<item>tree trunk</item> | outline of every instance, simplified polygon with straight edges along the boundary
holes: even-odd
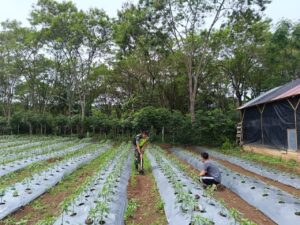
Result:
[[[196,91],[198,90],[194,90],[194,85],[193,78],[191,73],[190,71],[188,75],[189,81],[189,109],[191,116],[191,122],[194,123],[195,121],[195,105]]]
[[[29,131],[31,137],[32,134],[32,124],[31,123],[27,124],[29,125]]]

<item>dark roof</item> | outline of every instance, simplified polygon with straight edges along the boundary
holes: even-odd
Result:
[[[300,79],[296,79],[298,80],[290,81],[292,82],[286,84],[272,89],[262,94],[256,98],[250,101],[238,108],[238,109],[242,109],[262,104],[279,100],[298,95],[300,94]]]

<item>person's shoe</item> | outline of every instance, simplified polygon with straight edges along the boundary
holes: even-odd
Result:
[[[221,184],[217,184],[219,185],[216,185],[216,190],[219,191],[223,191],[225,188],[225,186]]]
[[[144,169],[142,169],[138,172],[142,175],[144,175]]]

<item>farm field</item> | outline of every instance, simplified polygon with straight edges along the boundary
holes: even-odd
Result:
[[[115,143],[108,141],[95,142],[90,139],[84,139],[53,137],[17,137],[1,136],[0,195],[0,225],[25,224],[47,225],[90,224],[168,224],[175,225],[190,224],[194,225],[207,224],[298,224],[299,219],[300,205],[298,182],[299,177],[283,172],[271,170],[265,167],[260,168],[261,175],[294,189],[292,192],[279,186],[267,183],[259,177],[251,176],[256,172],[257,165],[238,158],[229,158],[217,152],[210,151],[213,157],[237,164],[245,170],[249,170],[249,174],[240,173],[229,167],[217,161],[222,173],[222,182],[226,188],[217,191],[213,188],[205,188],[199,183],[197,174],[202,167],[199,157],[200,149],[193,151],[175,147],[160,147],[152,144],[148,147],[145,157],[145,174],[141,175],[136,173],[133,167],[133,151],[130,143]],[[281,182],[280,176],[285,176],[289,178],[285,182]],[[274,173],[278,174],[278,179],[273,178]]]
[[[300,225],[300,32],[300,0],[115,0],[8,0],[1,1],[0,14],[0,225],[246,225]]]

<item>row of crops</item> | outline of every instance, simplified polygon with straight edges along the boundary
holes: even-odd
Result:
[[[0,150],[0,155],[6,157],[1,158],[0,171],[0,177],[7,180],[18,171],[33,165],[38,162],[45,162],[46,167],[37,172],[32,172],[30,175],[10,184],[0,184],[0,220],[4,219],[26,205],[32,202],[60,182],[64,182],[64,178],[93,160],[100,157],[104,159],[96,172],[91,177],[86,177],[85,181],[76,187],[76,191],[61,202],[61,215],[58,215],[56,219],[43,220],[41,224],[123,224],[125,219],[123,219],[127,204],[127,185],[131,172],[132,153],[130,144],[122,144],[117,147],[112,147],[112,143],[108,141],[104,141],[101,143],[93,143],[89,140],[85,139],[81,140],[69,138],[43,138],[39,139],[26,137],[13,140],[9,136],[5,137],[1,136],[0,141],[1,145]],[[60,157],[58,161],[50,164],[46,163],[48,159],[52,159]]]
[[[78,183],[69,195],[60,202],[56,214],[38,223],[45,225],[113,224],[124,225],[124,216],[127,206],[127,187],[131,174],[131,166],[133,162],[133,151],[130,143],[123,143],[114,147],[112,141],[93,142],[89,139],[82,139],[54,137],[22,137],[0,136],[0,177],[1,181],[0,186],[0,224],[7,217],[26,205],[30,204],[61,182],[65,183],[65,179],[85,165],[90,165],[96,159],[101,159],[101,163],[94,169],[90,176],[85,177],[84,181]],[[249,220],[241,218],[235,210],[228,209],[225,203],[214,198],[214,188],[204,189],[199,182],[198,177],[189,172],[182,160],[199,170],[204,167],[199,159],[199,154],[176,148],[171,149],[172,154],[167,154],[164,150],[152,144],[147,150],[146,155],[151,165],[154,179],[163,203],[163,208],[169,225],[234,224],[252,224]],[[230,190],[273,220],[276,224],[299,224],[300,200],[288,193],[254,178],[237,173],[218,163],[218,165],[222,173],[222,183]],[[214,152],[214,156],[224,159],[242,163],[238,158],[231,159]],[[284,176],[291,178],[289,182],[298,182],[296,176],[292,179],[290,175],[284,173]],[[30,172],[16,178],[15,174],[20,174],[29,168]],[[36,170],[34,165],[39,165]],[[254,168],[258,167],[248,164]]]
[[[293,175],[280,171],[277,170],[273,168],[267,168],[257,163],[240,158],[223,154],[219,152],[211,150],[201,147],[197,147],[198,152],[204,151],[209,152],[210,155],[218,159],[224,160],[229,162],[235,165],[241,166],[245,169],[254,173],[259,174],[263,176],[276,181],[290,186],[295,188],[300,189],[300,177],[298,176]]]
[[[70,199],[64,203],[64,210],[60,217],[56,220],[55,225],[74,224],[123,224],[123,217],[126,207],[126,197],[127,185],[130,174],[130,165],[132,153],[129,155],[130,145],[124,144],[119,147],[117,151],[114,151],[106,162],[102,166],[95,176],[89,178],[87,182],[81,187],[77,191]]]
[[[197,180],[190,177],[184,172],[178,162],[164,154],[163,150],[156,147],[154,147],[149,150],[148,155],[150,161],[153,167],[153,174],[156,180],[160,194],[165,204],[165,212],[167,217],[168,223],[172,225],[185,224],[190,224],[194,225],[201,224],[233,224],[237,222],[223,204],[212,197],[212,192],[209,190],[204,190],[197,182]]]
[[[300,219],[299,215],[300,209],[300,200],[296,197],[280,189],[273,186],[269,185],[264,182],[253,177],[243,175],[233,171],[220,164],[216,163],[220,169],[222,174],[222,183],[229,189],[235,193],[240,197],[250,204],[254,206],[278,224],[299,224]],[[199,154],[192,153],[188,151],[181,149],[173,148],[172,151],[176,156],[185,161],[191,165],[199,170],[203,170],[203,165],[199,159]]]
[[[72,157],[67,157],[63,160],[58,162],[43,170],[32,174],[21,181],[13,184],[0,190],[0,219],[1,219],[12,213],[35,199],[44,193],[49,189],[54,186],[59,182],[67,175],[71,173],[76,170],[80,166],[89,162],[94,159],[98,156],[104,151],[108,149],[108,145],[105,144],[100,146],[98,145],[91,145],[81,144],[80,147],[84,147],[84,151],[80,152],[79,154]]]

